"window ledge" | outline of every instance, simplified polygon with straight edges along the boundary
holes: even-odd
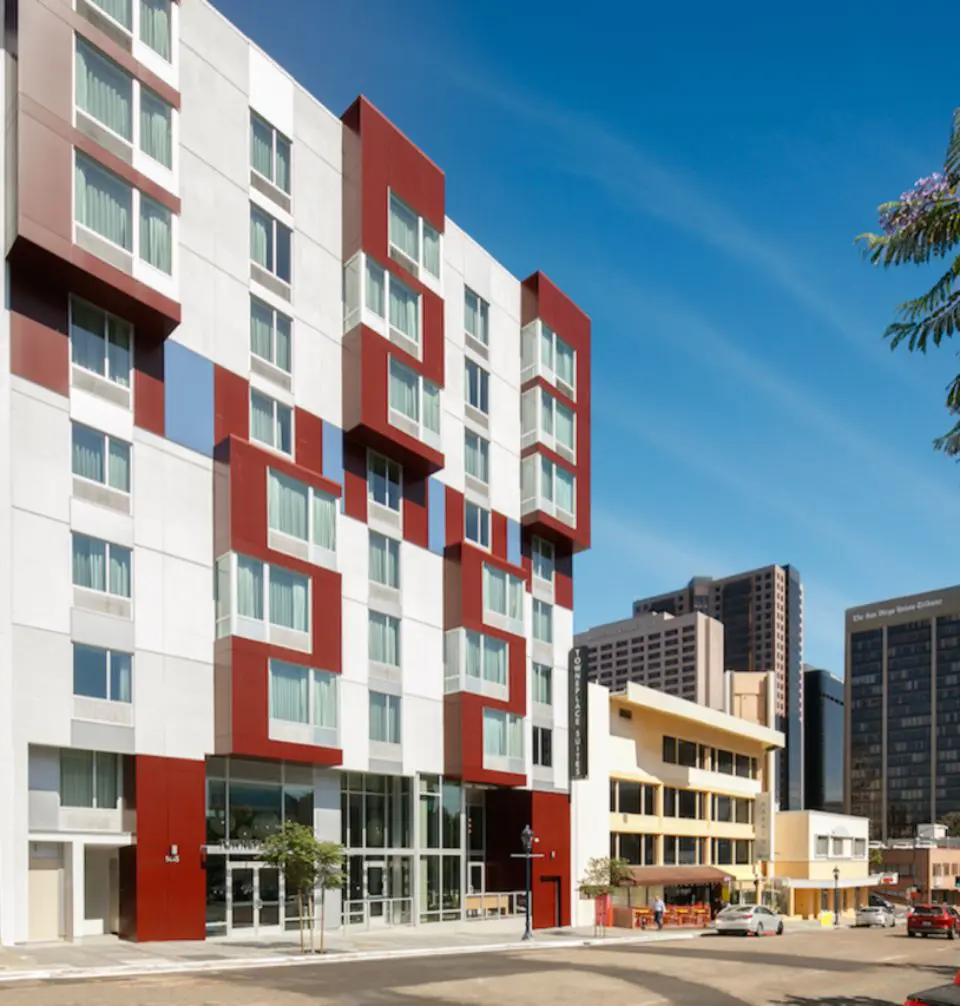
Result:
[[[485,624],[503,631],[522,636],[525,635],[525,628],[523,620],[512,619],[504,615],[489,610],[484,608],[483,613],[483,620]]]
[[[74,695],[72,716],[76,719],[128,727],[132,727],[134,723],[134,710],[132,702],[122,702],[85,696]]]
[[[522,758],[492,755],[485,752],[483,755],[483,770],[507,773],[525,776],[526,772],[525,760]]]
[[[402,530],[402,511],[394,510],[375,501],[368,497],[368,527],[383,531],[389,535],[393,535]]]
[[[132,619],[132,599],[120,597],[103,592],[73,585],[73,605],[77,608],[125,619]]]
[[[270,718],[268,726],[268,736],[270,740],[289,743],[339,749],[340,745],[339,730],[335,727],[318,727],[308,723],[302,723]]]
[[[73,363],[72,368],[72,388],[84,391],[129,411],[131,407],[132,399],[130,388],[119,384]]]

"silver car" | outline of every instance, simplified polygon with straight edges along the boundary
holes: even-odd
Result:
[[[877,926],[885,928],[896,926],[896,917],[893,911],[888,907],[876,905],[868,905],[858,908],[855,918],[855,927],[870,927]]]
[[[766,906],[747,904],[726,906],[716,917],[715,926],[717,934],[735,934],[760,936],[773,934],[781,935],[785,929],[782,918]]]

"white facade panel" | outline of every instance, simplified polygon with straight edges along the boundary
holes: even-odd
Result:
[[[342,602],[342,675],[344,680],[366,685],[368,678],[368,609],[366,604],[344,598]]]
[[[66,634],[69,630],[70,609],[73,602],[70,529],[66,524],[23,511],[14,509],[12,513],[12,528],[11,567],[13,584],[12,607],[13,624],[33,627]]]
[[[13,391],[11,395],[10,435],[11,453],[11,489],[13,506],[63,522],[69,520],[69,502],[71,479],[71,426],[66,408],[67,400],[51,394],[46,401],[38,397]]]
[[[163,659],[163,674],[162,681],[165,734],[162,754],[166,757],[196,759],[202,758],[214,748],[214,711],[213,666],[209,655],[205,661],[189,660],[167,654]],[[212,644],[207,647],[208,654],[212,653]]]
[[[293,386],[296,403],[307,411],[336,426],[342,426],[342,355],[340,337],[327,335],[312,327],[301,318],[295,322],[293,336]]]
[[[164,558],[162,552],[140,547],[136,551],[133,567],[133,596],[135,619],[135,649],[163,653],[165,628],[164,621],[164,600],[165,596],[164,571]]]
[[[214,245],[211,240],[204,255],[198,246],[203,244],[203,229],[198,219],[195,223],[197,237],[191,237],[190,241],[181,241],[180,252],[180,282],[182,303],[191,309],[184,312],[182,321],[168,338],[184,346],[207,359],[216,360],[216,336],[218,309],[218,299],[216,295],[217,278],[220,273],[212,262],[215,254]],[[238,297],[242,297],[242,288],[238,287],[235,292]],[[236,337],[236,329],[231,343],[241,342]]]
[[[69,635],[20,626],[13,626],[13,659],[14,671],[13,698],[15,705],[15,734],[21,744],[31,743],[70,746],[70,721],[73,705],[72,647]]]
[[[401,622],[402,684],[404,699],[409,695],[442,701],[444,688],[444,637],[440,628],[429,626],[410,618],[404,617]]]
[[[410,619],[429,627],[441,629],[443,624],[443,556],[403,541],[400,546],[401,605],[404,620]]]
[[[369,692],[365,684],[344,677],[341,681],[341,715],[345,726],[340,733],[343,759],[342,768],[349,771],[367,771],[369,766]]]
[[[341,260],[298,230],[294,235],[293,262],[294,304],[296,318],[304,321],[312,328],[332,338],[339,340],[342,330],[342,275]]]
[[[208,664],[212,661],[214,610],[212,591],[213,578],[211,567],[164,555],[162,568],[163,604],[163,640],[162,651],[168,656]],[[138,618],[142,613],[142,606],[138,611]]]
[[[339,168],[333,166],[307,146],[294,144],[293,149],[294,167],[292,179],[294,214],[297,230],[326,251],[339,265],[342,254],[342,173]]]
[[[402,729],[403,773],[408,775],[418,772],[442,774],[444,761],[443,734],[443,702],[405,693],[402,705]]]
[[[337,116],[316,101],[314,97],[300,87],[294,87],[294,131],[293,138],[295,147],[304,146],[318,155],[330,166],[339,173],[342,169],[342,123]],[[339,213],[340,200],[337,204]]]
[[[78,388],[72,387],[70,397],[70,418],[74,421],[127,442],[132,442],[134,426],[133,415],[131,410],[112,403]],[[136,377],[134,373],[133,378],[135,383]]]
[[[339,537],[338,546],[338,562],[341,575],[341,589],[344,600],[354,601],[365,605],[368,597],[369,537],[369,528],[364,524],[341,514],[338,526]]]
[[[287,137],[292,139],[294,132],[294,82],[278,66],[254,46],[249,45],[249,96],[250,106],[255,112]]]

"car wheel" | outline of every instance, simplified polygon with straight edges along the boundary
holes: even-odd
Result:
[[[784,926],[782,921],[780,921],[777,928],[776,932],[778,936],[783,935],[784,930]]]
[[[916,936],[916,932],[908,930],[907,935],[908,937],[912,938]]]
[[[761,937],[764,932],[763,924],[758,922],[756,926],[755,933],[756,937]]]
[[[951,928],[948,932],[948,940],[955,940],[957,935],[955,929]]]

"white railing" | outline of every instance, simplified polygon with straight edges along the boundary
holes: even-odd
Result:
[[[358,927],[369,928],[381,925],[404,925],[413,923],[413,904],[411,898],[385,898],[382,899],[344,900],[342,908],[342,922],[344,927],[354,928]]]

